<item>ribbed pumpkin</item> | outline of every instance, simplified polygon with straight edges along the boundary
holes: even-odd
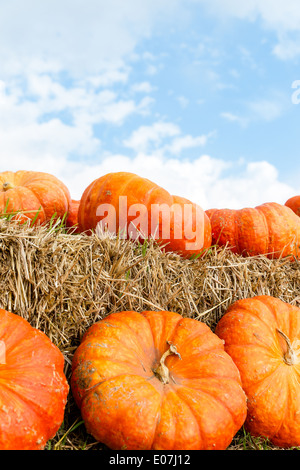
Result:
[[[247,402],[248,412],[245,427],[252,435],[267,437],[276,446],[285,447],[300,446],[300,309],[281,300],[270,296],[258,296],[253,298],[239,300],[230,307],[218,323],[215,331],[217,335],[225,341],[225,350],[232,358],[240,371],[243,388],[247,396]]]
[[[66,227],[70,228],[72,229],[71,233],[78,233],[80,232],[78,224],[78,211],[80,203],[80,200],[76,200],[72,199],[70,203],[68,212],[66,220]]]
[[[266,255],[270,258],[277,258],[292,255],[296,257],[300,257],[300,220],[291,209],[286,206],[273,202],[260,205],[254,208],[246,208],[238,210],[224,209],[211,209],[206,212],[210,219],[212,232],[212,243],[221,246],[227,245],[233,252],[247,256],[252,256],[262,254]]]
[[[48,440],[54,437],[62,423],[69,387],[63,371],[64,363],[64,357],[60,351],[44,333],[34,328],[23,318],[10,312],[0,309],[0,450],[39,450],[44,448]]]
[[[145,311],[141,313],[126,311],[111,314],[88,329],[74,355],[72,367],[71,386],[74,397],[79,407],[88,432],[111,449],[151,450],[202,449],[225,449],[244,422],[246,415],[246,398],[240,384],[239,373],[231,358],[225,353],[223,343],[204,323],[167,311],[157,312]]]
[[[300,195],[296,195],[296,196],[289,198],[285,203],[285,205],[291,209],[296,215],[300,216]]]
[[[167,191],[153,182],[132,173],[124,172],[118,172],[105,175],[92,182],[83,193],[78,213],[79,231],[87,231],[95,229],[98,223],[102,228],[106,225],[111,232],[121,233],[124,238],[147,238],[151,236],[163,245],[168,244],[163,248],[167,251],[175,251],[186,257],[203,252],[211,245],[211,229],[209,219],[201,207],[182,197],[172,195]]]
[[[36,224],[48,222],[52,217],[57,218],[62,218],[68,211],[71,200],[68,188],[56,177],[48,173],[32,171],[19,171],[15,172],[5,171],[0,174],[0,215],[6,214],[19,213],[14,217],[23,222],[30,220],[34,220]]]

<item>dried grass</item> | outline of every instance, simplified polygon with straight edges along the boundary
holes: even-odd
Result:
[[[0,307],[18,314],[29,321],[31,325],[45,332],[63,353],[66,361],[66,374],[69,378],[72,357],[82,335],[90,325],[112,312],[126,310],[169,310],[205,322],[214,330],[216,324],[231,303],[238,299],[263,294],[271,295],[300,307],[300,278],[299,261],[290,262],[284,259],[271,260],[263,256],[248,258],[236,255],[227,249],[214,247],[203,257],[196,260],[186,260],[173,253],[164,253],[151,239],[145,245],[100,233],[91,235],[67,233],[57,224],[52,227],[31,228],[0,218]],[[71,396],[66,412],[64,433],[80,418]],[[65,448],[76,448],[83,445],[77,433],[71,442],[69,436],[75,432],[57,436],[56,448],[61,448],[62,437]],[[85,446],[93,448],[102,448],[88,437]]]

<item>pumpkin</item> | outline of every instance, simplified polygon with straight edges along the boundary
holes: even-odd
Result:
[[[284,257],[289,255],[299,257],[300,251],[300,220],[289,207],[272,202],[260,205],[254,208],[244,208],[239,210],[223,209],[211,209],[205,212],[210,218],[212,233],[212,243],[221,246],[227,246],[235,253],[245,256],[253,256],[262,254],[272,258]]]
[[[80,200],[77,200],[71,199],[67,216],[66,221],[66,227],[71,228],[71,232],[74,233],[79,233],[78,220],[78,211],[80,203]]]
[[[296,215],[300,216],[300,195],[296,195],[296,196],[290,198],[285,202],[285,206],[289,207]]]
[[[71,200],[68,188],[56,177],[48,173],[32,171],[18,171],[16,172],[6,171],[0,173],[0,215],[18,213],[12,218],[16,218],[22,223],[31,219],[36,224],[41,224],[49,221],[53,218],[62,218],[68,212],[69,206]]]
[[[257,296],[253,298],[239,300],[231,305],[217,325],[215,333],[225,341],[225,351],[230,355],[240,371],[243,388],[247,396],[247,405],[248,409],[245,427],[252,435],[266,437],[275,445],[283,448],[295,446],[300,446],[300,309],[281,300],[270,296]]]
[[[69,387],[63,371],[64,363],[64,357],[60,351],[43,332],[34,328],[23,318],[13,313],[0,309],[0,450],[40,450],[44,448],[48,440],[54,437],[62,423]]]
[[[231,358],[225,353],[223,343],[210,329],[207,325],[191,318],[184,318],[175,312],[134,311],[115,312],[89,327],[74,355],[72,365],[71,388],[88,432],[111,449],[124,450],[225,449],[244,422],[246,415],[246,399],[240,383],[239,373]]]
[[[153,236],[165,251],[175,251],[185,257],[204,252],[211,244],[211,229],[209,219],[200,206],[180,196],[172,196],[168,191],[147,179],[131,173],[123,172],[118,172],[105,175],[93,181],[85,190],[82,196],[78,212],[79,231],[89,231],[95,229],[97,225],[114,233],[119,233],[123,238],[142,239]]]

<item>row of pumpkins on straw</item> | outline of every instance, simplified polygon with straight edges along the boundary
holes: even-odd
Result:
[[[184,257],[188,258],[202,255],[212,245],[226,246],[234,252],[246,256],[266,255],[272,258],[287,257],[287,256],[299,258],[300,222],[300,196],[296,196],[288,200],[284,205],[273,202],[262,204],[254,208],[246,208],[238,210],[224,209],[209,209],[205,211],[197,204],[181,196],[171,195],[167,190],[148,180],[132,173],[120,172],[110,173],[96,179],[85,189],[80,200],[73,200],[67,187],[52,174],[30,171],[19,171],[15,173],[9,171],[0,173],[0,213],[9,215],[19,212],[14,216],[22,221],[32,220],[37,224],[48,222],[55,216],[62,219],[67,215],[66,222],[68,227],[75,227],[73,231],[90,233],[98,225],[114,226],[114,230],[129,238],[132,238],[132,228],[138,222],[142,228],[139,233],[140,238],[152,236],[160,243],[164,250],[178,253]],[[119,202],[126,197],[125,217]],[[156,219],[152,216],[158,206],[161,210]],[[158,221],[153,228],[152,220]],[[166,235],[165,225],[170,228]],[[137,218],[137,211],[143,212]],[[165,224],[168,216],[170,224]]]
[[[73,357],[70,381],[64,374],[64,358],[61,352],[42,331],[34,328],[20,315],[0,309],[0,449],[44,449],[48,440],[55,436],[62,423],[70,388],[89,433],[112,450],[193,450],[226,449],[242,425],[254,436],[266,437],[276,446],[288,448],[300,445],[300,308],[270,296],[258,296],[234,302],[219,321],[214,332],[203,322],[168,311],[116,312],[88,327]],[[0,204],[0,214],[11,214],[21,210],[16,216],[22,221],[30,219],[36,224],[50,221],[54,213],[60,218],[68,211],[68,224],[73,225],[72,217],[78,220],[78,230],[88,232],[96,227],[97,220],[96,211],[100,203],[116,204],[116,198],[126,194],[130,205],[141,201],[146,205],[164,202],[169,205],[176,201],[177,206],[190,201],[172,195],[150,181],[129,173],[113,173],[95,180],[84,192],[78,208],[73,214],[70,194],[66,186],[51,174],[21,171],[0,173],[0,186],[3,192]],[[215,237],[221,242],[226,235],[230,248],[245,255],[257,253],[276,257],[278,252],[297,260],[296,240],[300,233],[300,217],[287,206],[270,203],[255,208],[237,211],[221,210],[203,212],[202,223],[206,226],[201,252],[210,247]],[[185,257],[192,255],[181,250],[185,245],[176,237],[164,248],[180,252]],[[217,233],[222,224],[223,233]]]

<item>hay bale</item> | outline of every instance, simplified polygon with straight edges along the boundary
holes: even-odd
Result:
[[[44,331],[63,352],[67,352],[70,346],[78,343],[82,335],[90,325],[114,311],[129,310],[169,310],[206,322],[213,330],[216,323],[232,302],[241,298],[264,294],[272,295],[292,304],[300,305],[300,280],[299,261],[292,262],[283,259],[271,260],[263,256],[247,258],[234,254],[225,247],[218,249],[214,247],[202,258],[188,261],[173,253],[164,253],[151,239],[143,245],[107,234],[97,233],[92,235],[67,233],[58,223],[51,228],[47,226],[39,227],[22,226],[2,219],[0,223],[0,307],[21,315],[35,327]]]

